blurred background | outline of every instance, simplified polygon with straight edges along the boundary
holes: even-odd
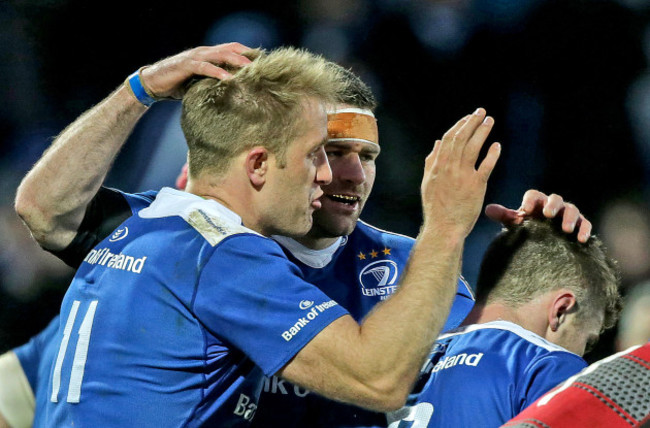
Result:
[[[382,150],[375,189],[361,218],[382,228],[415,237],[421,220],[419,186],[424,159],[434,143],[457,119],[481,106],[497,121],[490,140],[503,143],[502,157],[489,183],[486,200],[517,208],[526,189],[533,188],[560,194],[576,204],[591,221],[623,269],[624,293],[643,303],[618,330],[636,327],[629,335],[648,335],[650,304],[648,286],[639,286],[650,279],[650,70],[650,2],[643,0],[396,0],[197,1],[164,5],[158,1],[0,0],[0,353],[26,341],[55,315],[73,271],[39,248],[14,213],[12,203],[19,181],[56,136],[72,120],[105,97],[138,67],[197,45],[238,41],[252,47],[303,46],[353,70],[371,86],[380,103],[377,113]],[[178,102],[162,102],[151,107],[117,160],[106,184],[131,192],[172,185],[185,159],[185,148],[178,121]],[[481,218],[466,245],[463,272],[471,284],[475,281],[482,252],[500,227]],[[613,352],[618,341],[615,330],[608,333],[587,359],[593,360]]]

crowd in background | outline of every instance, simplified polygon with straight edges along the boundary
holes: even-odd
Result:
[[[461,115],[482,105],[497,121],[490,140],[501,141],[504,153],[489,185],[486,201],[515,207],[528,187],[558,193],[577,205],[591,221],[623,271],[624,295],[633,296],[636,310],[624,315],[620,326],[648,326],[650,254],[650,4],[641,0],[330,0],[304,0],[281,2],[242,1],[230,4],[202,1],[165,6],[154,2],[103,2],[98,4],[74,0],[14,0],[0,2],[0,144],[0,353],[22,343],[46,325],[56,312],[73,271],[34,244],[12,208],[17,183],[63,127],[96,102],[142,64],[142,57],[152,61],[192,46],[232,41],[269,48],[285,45],[302,46],[354,70],[369,84],[381,103],[377,111],[382,149],[374,191],[362,217],[376,226],[413,236],[419,230],[421,162],[436,140]],[[172,185],[185,159],[186,150],[179,126],[168,125],[168,118],[179,114],[179,103],[167,102],[155,104],[131,137],[139,142],[125,146],[106,184],[132,192]],[[500,226],[480,219],[466,246],[463,273],[473,284],[483,251]],[[611,331],[587,359],[592,361],[615,351],[617,331]]]

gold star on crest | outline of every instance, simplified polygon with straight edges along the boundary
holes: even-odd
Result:
[[[373,249],[369,254],[371,255],[371,258],[376,258],[378,256],[378,252]]]
[[[358,260],[365,260],[366,258],[365,254],[362,252],[361,252],[356,256],[360,259]]]
[[[384,255],[391,255],[390,250],[391,252],[391,249],[386,247],[382,250],[382,251]]]

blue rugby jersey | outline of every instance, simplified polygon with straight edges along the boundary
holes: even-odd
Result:
[[[57,350],[48,381],[46,406],[42,409],[41,426],[247,426],[255,411],[257,398],[265,375],[270,376],[285,365],[303,346],[331,322],[346,313],[342,307],[303,279],[299,270],[285,257],[277,243],[242,226],[238,216],[216,202],[165,187],[157,196],[153,203],[129,218],[85,256],[62,303],[59,328],[54,338]]]
[[[35,398],[35,406],[39,409],[44,407],[47,399],[47,385],[51,370],[52,363],[58,349],[53,338],[56,334],[59,324],[59,315],[49,323],[47,327],[22,346],[13,349],[28,380]],[[34,426],[39,426],[39,422],[35,417]]]
[[[378,303],[394,292],[397,279],[406,265],[407,259],[415,240],[408,237],[384,231],[359,221],[352,234],[337,241],[333,247],[325,251],[310,250],[287,238],[275,237],[281,243],[286,254],[300,269],[308,282],[313,283],[349,311],[358,322]],[[385,414],[372,412],[326,399],[276,377],[265,379],[263,401],[269,405],[258,408],[254,426],[273,426],[278,423],[288,426],[359,427],[386,426]],[[75,268],[97,242],[112,232],[112,228],[150,204],[157,192],[148,192],[141,194],[128,194],[112,189],[102,188],[87,210],[86,216],[74,241],[63,252],[54,253]],[[471,288],[460,278],[458,285],[458,291],[443,331],[457,327],[473,307],[474,299]],[[34,388],[37,398],[45,395]]]
[[[87,253],[102,239],[112,233],[114,228],[127,218],[150,205],[158,192],[153,191],[137,194],[127,194],[113,189],[101,188],[97,196],[90,205],[79,232],[72,243],[65,250],[54,253],[67,263],[76,268],[80,265]],[[36,409],[33,426],[46,426],[45,412],[40,410],[45,408],[46,404],[50,399],[48,392],[48,382],[52,375],[52,370],[60,345],[55,339],[60,323],[60,317],[56,316],[46,328],[23,345],[14,349],[23,370],[28,380],[35,397]]]
[[[289,259],[299,267],[308,282],[313,283],[330,297],[346,308],[357,321],[361,321],[376,304],[387,298],[396,291],[400,276],[406,266],[409,254],[415,242],[413,238],[381,230],[359,220],[355,229],[349,236],[340,238],[329,250],[311,250],[288,238],[274,237],[283,247]],[[266,379],[257,414],[253,422],[254,427],[294,426],[299,427],[386,427],[387,423],[385,415],[327,399],[276,377]],[[463,279],[459,278],[457,293],[443,331],[458,327],[473,307],[474,301],[472,290]]]
[[[513,323],[505,321],[494,321],[489,323],[469,325],[440,336],[435,345],[408,406],[389,415],[390,428],[431,427],[499,427],[558,384],[586,367],[586,362],[579,356]]]

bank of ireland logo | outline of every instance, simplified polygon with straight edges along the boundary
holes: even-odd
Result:
[[[125,227],[118,229],[113,233],[109,239],[109,242],[115,242],[123,239],[127,237],[129,232],[127,227],[125,225]]]
[[[299,304],[299,308],[303,310],[310,308],[314,303],[313,301],[306,300],[302,300]]]
[[[359,281],[362,288],[362,292],[366,297],[379,296],[381,300],[385,299],[395,291],[397,287],[396,283],[398,275],[398,268],[396,263],[391,260],[380,260],[371,263],[362,269],[359,275]]]

